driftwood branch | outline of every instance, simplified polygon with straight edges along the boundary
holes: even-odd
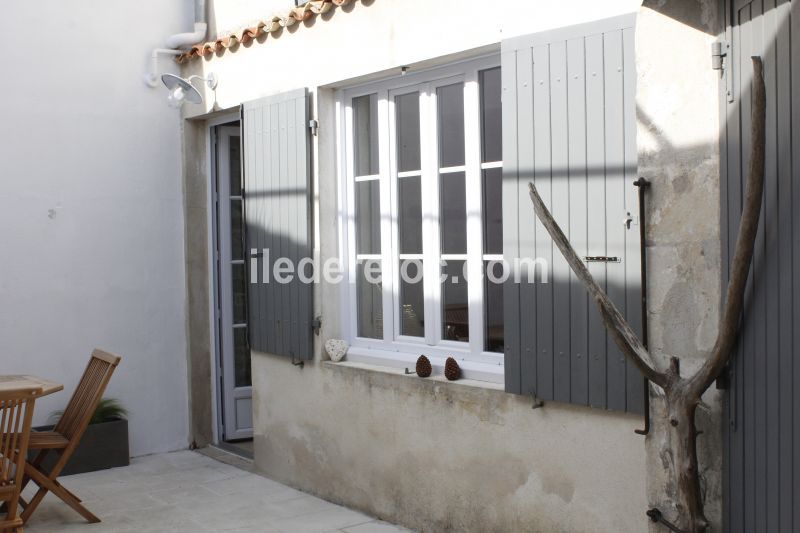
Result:
[[[718,376],[729,360],[738,335],[739,326],[748,276],[751,266],[762,203],[764,184],[766,143],[765,139],[766,95],[761,57],[752,57],[753,67],[751,137],[752,146],[742,215],[731,267],[731,275],[727,289],[725,305],[719,327],[717,339],[710,355],[699,370],[690,380],[690,389],[698,395],[703,393]]]
[[[543,202],[534,184],[530,182],[529,189],[535,212],[573,271],[585,286],[590,295],[597,304],[607,329],[620,349],[639,369],[645,377],[663,388],[667,381],[667,376],[658,370],[650,354],[627,321],[605,292],[596,282],[581,258],[577,255],[567,238]]]

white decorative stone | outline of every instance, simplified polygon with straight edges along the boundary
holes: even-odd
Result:
[[[325,342],[325,348],[332,362],[339,362],[344,359],[345,356],[349,347],[348,343],[346,341],[338,339],[330,339]]]

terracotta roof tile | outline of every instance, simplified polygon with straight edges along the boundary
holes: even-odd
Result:
[[[180,63],[199,57],[209,57],[227,51],[235,51],[240,44],[246,44],[262,36],[310,19],[316,15],[325,13],[337,6],[347,5],[356,0],[312,0],[303,5],[289,10],[284,16],[274,15],[258,22],[256,26],[244,28],[236,32],[219,36],[217,40],[196,44],[175,59]]]

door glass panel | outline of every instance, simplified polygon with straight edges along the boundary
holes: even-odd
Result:
[[[231,196],[241,196],[242,189],[240,165],[240,137],[236,136],[232,136],[229,138],[230,168],[230,192]]]
[[[488,162],[502,161],[502,121],[501,98],[501,73],[499,68],[485,70],[480,73],[482,145],[482,162]]]
[[[250,352],[247,340],[247,327],[241,327],[239,328],[234,328],[234,361],[235,387],[242,387],[251,386],[251,365]]]
[[[464,111],[464,92],[462,83],[437,88],[439,154],[440,158],[440,167],[460,166],[464,164],[465,156]]]
[[[379,174],[377,112],[377,94],[370,94],[353,99],[352,105],[353,109],[354,136],[354,163],[356,176],[374,175]]]
[[[380,184],[378,180],[355,182],[356,220],[357,245],[356,254],[379,254],[381,250],[380,235]]]
[[[369,338],[383,338],[382,291],[382,283],[377,282],[381,273],[380,260],[368,260],[358,261],[356,271],[356,277],[358,336]]]
[[[484,253],[489,254],[503,254],[503,248],[502,199],[502,168],[495,168],[483,170],[483,205]]]
[[[247,322],[247,295],[246,270],[244,264],[231,264],[232,282],[233,310],[233,324],[242,324]]]
[[[443,314],[442,321],[443,327],[442,338],[446,340],[461,341],[469,341],[468,298],[468,288],[464,272],[465,260],[448,260],[442,268],[445,279],[442,285],[442,296]]]
[[[423,265],[422,260],[400,260],[400,285],[401,335],[424,337],[424,298]]]
[[[397,96],[395,100],[397,131],[397,144],[398,172],[421,170],[420,157],[420,121],[419,94],[415,93]]]
[[[463,172],[440,174],[441,232],[441,252],[448,254],[465,254],[467,250],[466,211],[466,197],[465,176]]]
[[[231,224],[231,259],[238,260],[243,258],[243,250],[244,246],[243,235],[243,203],[241,199],[231,199],[230,202]]]
[[[399,216],[398,225],[400,254],[417,254],[422,253],[422,220],[421,197],[421,176],[399,178],[398,188],[399,192]]]
[[[503,284],[499,282],[503,277],[503,266],[501,262],[487,261],[485,267],[487,274],[485,278],[485,290],[484,295],[485,301],[484,305],[485,309],[485,350],[493,352],[504,352],[503,303]]]

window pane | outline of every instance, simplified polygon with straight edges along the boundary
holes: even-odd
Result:
[[[400,260],[400,286],[401,334],[416,337],[424,337],[424,297],[423,264],[422,260]]]
[[[378,180],[355,182],[356,218],[356,237],[357,243],[356,254],[375,254],[380,253],[381,246],[380,239],[380,184]]]
[[[246,297],[247,293],[246,274],[245,264],[231,264],[232,280],[233,310],[233,324],[241,324],[247,322],[247,306]]]
[[[353,108],[354,154],[355,176],[375,175],[379,173],[378,158],[377,98],[376,93],[359,97],[353,99],[352,104]]]
[[[419,93],[411,93],[404,95],[397,96],[395,100],[397,131],[397,155],[399,172],[421,170],[420,157],[420,124]]]
[[[399,178],[398,182],[399,196],[399,217],[398,224],[400,254],[422,253],[422,224],[421,201],[421,177],[413,177]]]
[[[465,158],[464,113],[464,104],[463,83],[451,85],[437,88],[439,146],[440,152],[440,167],[460,166],[464,164]]]
[[[502,122],[501,99],[501,74],[500,67],[480,72],[482,124],[482,162],[492,162],[502,160]]]
[[[496,168],[494,169],[488,169],[483,171],[483,196],[484,240],[484,253],[491,254],[503,254],[503,248],[502,201],[502,168]]]
[[[240,137],[236,136],[230,138],[229,156],[230,164],[230,196],[239,196],[241,195],[240,146]]]
[[[465,174],[461,172],[440,174],[441,227],[441,253],[458,254],[463,254],[467,251]]]
[[[504,352],[504,345],[503,310],[503,286],[500,282],[503,278],[503,265],[499,262],[487,261],[485,264],[487,275],[485,278],[485,329],[485,350],[493,352]]]
[[[469,341],[468,300],[468,292],[467,281],[464,276],[464,266],[466,262],[462,260],[449,260],[442,268],[445,279],[442,285],[443,325],[442,338],[446,340],[463,341]]]
[[[382,293],[382,285],[379,281],[380,271],[380,260],[365,260],[357,262],[356,275],[358,336],[378,339],[383,338]]]
[[[245,387],[251,385],[251,364],[250,351],[248,347],[247,336],[247,328],[234,328],[234,345],[235,387]]]
[[[243,258],[243,233],[242,229],[243,225],[243,207],[242,200],[238,199],[234,199],[230,201],[231,221],[231,258],[235,260]]]

